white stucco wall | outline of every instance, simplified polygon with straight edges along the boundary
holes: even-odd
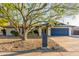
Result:
[[[16,30],[13,28],[6,28],[6,35],[9,36],[10,35],[11,36],[13,34],[9,33],[13,30]]]
[[[69,27],[69,36],[73,35],[72,34],[72,27]]]
[[[39,33],[40,38],[42,34],[40,33],[42,32],[41,28],[38,29]]]
[[[48,36],[51,36],[51,28],[48,28]]]
[[[0,29],[0,35],[3,35],[2,31]]]

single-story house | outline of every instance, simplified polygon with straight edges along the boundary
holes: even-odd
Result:
[[[51,26],[48,27],[48,36],[66,36],[79,35],[79,27],[73,26],[62,24],[61,25],[53,27]],[[6,26],[2,27],[3,29],[1,30],[0,31],[0,35],[5,35],[3,28],[4,30],[5,28],[6,33],[6,36],[12,36],[11,32],[12,30],[16,31],[13,26]],[[40,27],[36,27],[38,28],[38,32],[39,36],[43,35],[41,34],[42,30]],[[20,28],[20,32],[22,33],[22,28]],[[36,30],[35,32],[37,32]]]

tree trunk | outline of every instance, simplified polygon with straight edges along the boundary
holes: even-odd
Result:
[[[26,40],[27,38],[27,33],[26,29],[23,29],[23,35],[22,40]]]
[[[26,40],[27,39],[27,35],[28,34],[24,33],[22,39],[22,40]]]

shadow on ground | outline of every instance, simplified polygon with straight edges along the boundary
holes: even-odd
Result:
[[[47,49],[41,49],[39,46],[39,48],[28,50],[16,51],[14,51],[14,53],[2,55],[0,56],[14,56],[22,54],[30,53],[35,52],[47,53],[48,52],[68,52],[63,48],[62,47],[59,49],[55,49],[51,48]]]

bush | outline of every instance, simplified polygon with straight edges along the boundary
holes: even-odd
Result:
[[[19,35],[17,31],[12,30],[11,33],[13,36],[18,36]]]

